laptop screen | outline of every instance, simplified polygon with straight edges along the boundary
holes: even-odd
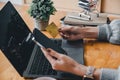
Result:
[[[13,6],[9,1],[2,9],[0,13],[0,37],[1,35],[0,43],[0,47],[3,52],[4,52],[5,56],[9,59],[12,64],[17,70],[17,72],[18,70],[21,75],[22,73],[26,67],[29,60],[30,56],[32,52],[33,46],[31,46],[35,44],[33,44],[25,43],[25,40],[28,34],[31,33],[29,29],[23,20]]]

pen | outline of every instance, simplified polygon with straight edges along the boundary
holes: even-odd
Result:
[[[34,44],[36,44],[40,47],[43,48],[44,46],[37,41],[36,41],[34,37],[32,37],[32,41],[36,43]]]
[[[34,35],[33,37],[32,33],[29,33],[26,39],[26,42],[29,42],[31,40],[40,47],[45,47],[37,41],[36,42]]]

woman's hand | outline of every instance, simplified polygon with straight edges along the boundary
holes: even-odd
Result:
[[[65,39],[70,40],[74,40],[83,39],[84,37],[83,31],[82,27],[78,26],[65,26],[60,28],[59,27],[59,31],[58,29],[60,35]]]
[[[84,66],[76,62],[76,61],[69,57],[65,55],[61,54],[57,52],[52,49],[48,48],[49,49],[42,48],[41,49],[43,52],[45,56],[51,64],[53,69],[56,70],[65,71],[63,72],[68,72],[78,75],[83,76],[85,74],[86,70],[86,66]]]
[[[98,37],[98,27],[93,27],[89,26],[85,27],[79,26],[65,26],[60,28],[59,27],[59,31],[58,29],[60,35],[65,39],[70,40],[77,40],[85,38],[90,38],[97,39]]]

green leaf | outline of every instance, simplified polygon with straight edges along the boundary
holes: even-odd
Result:
[[[29,9],[28,12],[33,18],[44,20],[48,20],[50,15],[54,15],[54,14],[56,11],[55,7],[53,5],[53,1],[49,0],[33,0]]]

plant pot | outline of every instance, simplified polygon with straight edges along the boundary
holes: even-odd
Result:
[[[39,19],[34,19],[35,23],[35,28],[40,29],[38,30],[44,31],[45,29],[48,25],[49,23],[49,19],[48,21],[44,21]]]

